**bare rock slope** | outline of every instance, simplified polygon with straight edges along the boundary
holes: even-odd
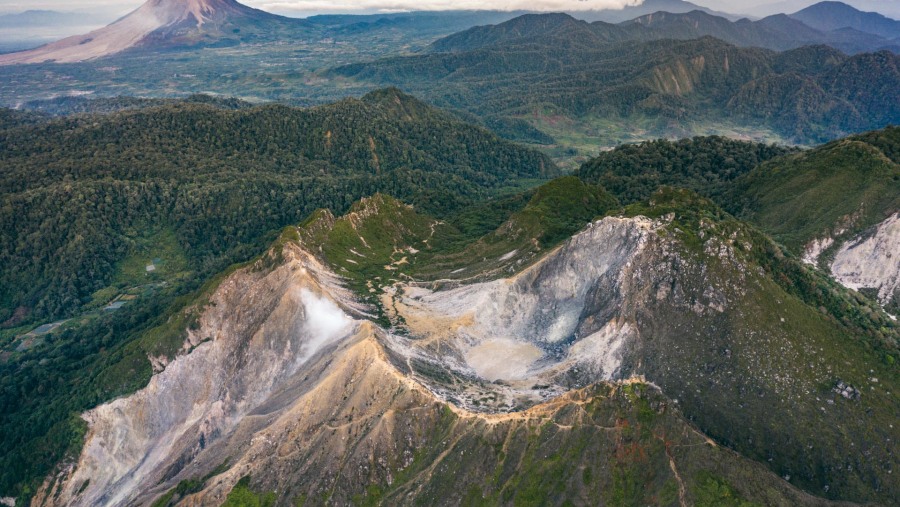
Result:
[[[634,502],[690,505],[717,493],[770,505],[828,505],[784,480],[833,497],[880,500],[895,491],[881,476],[897,465],[888,450],[898,434],[888,423],[895,411],[890,402],[891,373],[878,370],[883,383],[864,383],[871,373],[833,360],[825,350],[833,332],[826,323],[806,329],[818,317],[778,290],[746,257],[751,241],[735,224],[701,221],[705,245],[687,249],[675,214],[653,219],[626,216],[601,219],[511,278],[441,288],[418,281],[390,282],[381,297],[390,327],[343,286],[343,280],[312,253],[319,246],[288,239],[255,263],[230,275],[215,289],[181,351],[143,390],[87,412],[90,430],[81,456],[48,478],[34,505],[219,505],[234,491],[267,496],[284,505],[304,500],[307,505],[360,503],[456,505],[465,502],[512,504],[544,499],[552,504]],[[830,444],[855,434],[853,445],[840,451],[848,468],[822,473]],[[835,377],[864,395],[852,399],[830,391]],[[372,216],[353,216],[356,231],[362,234],[381,200],[372,202]],[[728,447],[750,454],[768,452],[770,459],[753,462]],[[761,307],[774,294],[782,298],[781,307]],[[881,487],[860,490],[860,481],[880,481]],[[815,433],[802,431],[811,416],[818,422]],[[428,244],[406,245],[405,252],[421,252]],[[791,457],[799,446],[807,456],[801,463]],[[375,254],[360,246],[360,256]]]
[[[900,213],[896,213],[866,233],[843,244],[836,254],[831,265],[831,271],[834,277],[844,285],[855,290],[868,289],[874,291],[879,302],[886,307],[893,308],[900,306]]]

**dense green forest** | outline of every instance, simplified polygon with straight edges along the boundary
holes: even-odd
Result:
[[[622,146],[601,154],[583,165],[577,173],[581,179],[603,186],[625,204],[629,204],[647,199],[662,186],[676,186],[690,189],[710,198],[716,198],[729,188],[731,182],[763,162],[796,151],[789,148],[758,143],[738,141],[716,136],[709,136],[676,141],[660,140]]]
[[[66,317],[91,300],[92,294],[108,285],[136,242],[164,230],[172,230],[193,271],[214,272],[261,249],[267,234],[300,220],[317,207],[343,211],[358,198],[381,191],[398,196],[439,216],[525,179],[553,177],[557,170],[545,156],[503,141],[487,131],[466,124],[390,89],[363,98],[307,110],[276,106],[230,111],[194,103],[185,103],[100,117],[78,116],[0,132],[0,161],[5,167],[0,183],[5,198],[0,213],[0,281],[0,322],[7,322],[18,309],[19,321]]]
[[[228,97],[219,97],[202,94],[194,94],[181,99],[143,98],[124,96],[105,98],[78,96],[62,96],[44,100],[36,100],[25,102],[20,110],[6,110],[7,114],[28,112],[41,113],[52,116],[65,116],[77,114],[87,114],[108,113],[153,107],[160,107],[168,105],[176,105],[180,103],[204,104],[232,110],[250,108],[253,104],[239,99]]]

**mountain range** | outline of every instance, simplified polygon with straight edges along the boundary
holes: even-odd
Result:
[[[430,54],[347,65],[331,70],[332,75],[383,85],[395,85],[425,97],[439,105],[467,110],[484,117],[511,117],[531,121],[543,116],[559,115],[570,118],[655,118],[655,130],[665,134],[668,124],[683,127],[692,121],[729,120],[766,126],[798,142],[815,142],[900,121],[900,111],[894,98],[900,85],[897,55],[886,51],[848,56],[826,46],[810,46],[780,53],[752,48],[740,48],[712,38],[678,41],[612,42],[626,29],[620,26],[589,24],[561,14],[524,16],[493,27],[477,28],[436,41]]]
[[[763,47],[780,51],[808,45],[825,44],[849,53],[890,48],[895,52],[900,48],[893,40],[898,34],[886,27],[876,33],[863,30],[877,24],[850,23],[836,27],[819,29],[812,28],[795,16],[777,15],[754,21],[745,18],[733,21],[698,10],[681,13],[659,11],[643,15],[615,25],[602,22],[587,23],[565,14],[537,14],[520,17],[497,25],[476,27],[438,40],[432,46],[435,51],[458,51],[530,37],[539,38],[554,34],[571,36],[592,33],[596,43],[666,39],[694,39],[708,35],[742,47]],[[830,12],[830,6],[823,6],[822,9],[809,12]],[[473,42],[465,43],[468,38]]]
[[[82,36],[74,36],[29,51],[0,55],[0,65],[51,62],[64,63],[97,59],[137,48],[163,50],[186,48],[341,35],[414,26],[420,31],[430,23],[437,32],[453,27],[462,30],[480,22],[505,21],[517,13],[492,12],[480,13],[463,11],[437,14],[419,13],[372,16],[316,16],[306,20],[282,17],[247,7],[234,0],[149,0],[137,10],[108,26]],[[812,44],[826,44],[849,53],[886,49],[898,52],[898,22],[875,13],[865,13],[839,2],[822,2],[789,16],[783,14],[770,16],[758,21],[737,18],[678,0],[652,0],[616,11],[585,11],[577,14],[580,19],[596,20],[591,29],[599,35],[599,41],[649,40],[670,38],[685,39],[713,36],[734,44],[784,50]],[[498,27],[476,27],[471,30],[500,30]]]

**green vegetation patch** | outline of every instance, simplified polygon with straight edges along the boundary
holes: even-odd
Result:
[[[274,492],[257,493],[250,488],[250,476],[246,476],[241,478],[228,495],[221,507],[272,507],[275,505],[277,498]]]
[[[734,187],[723,197],[723,204],[731,211],[757,225],[798,255],[812,239],[831,237],[839,244],[883,220],[900,208],[900,165],[897,155],[900,144],[900,127],[890,127],[883,130],[834,142],[809,151],[771,160],[736,181]]]

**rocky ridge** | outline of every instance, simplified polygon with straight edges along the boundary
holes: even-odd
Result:
[[[773,420],[789,406],[803,417],[809,410],[840,435],[849,430],[879,435],[862,439],[848,472],[818,476],[816,472],[793,468],[804,488],[824,479],[839,497],[860,497],[855,481],[892,468],[896,459],[877,451],[897,435],[883,423],[893,410],[880,408],[892,383],[874,384],[847,365],[837,372],[824,347],[832,332],[826,326],[803,332],[776,315],[761,319],[754,310],[773,289],[762,271],[748,263],[750,241],[736,225],[704,218],[695,232],[706,240],[692,248],[683,217],[671,212],[652,219],[633,214],[601,219],[511,278],[448,287],[412,281],[389,284],[382,298],[391,327],[376,325],[376,308],[361,305],[329,268],[307,251],[317,246],[286,240],[258,262],[229,276],[214,293],[180,354],[140,392],[94,409],[85,416],[91,427],[81,458],[47,481],[35,505],[112,505],[161,503],[220,504],[232,489],[251,485],[255,491],[273,492],[282,504],[303,498],[313,504],[359,501],[455,504],[467,493],[506,504],[528,492],[528,483],[594,502],[617,489],[617,476],[638,474],[646,489],[628,495],[672,495],[673,501],[690,505],[710,480],[744,497],[772,505],[823,504],[714,441],[742,450],[774,453],[768,468],[797,467],[777,454],[780,446],[821,445],[832,437],[827,427],[809,436],[789,424],[768,435],[773,448],[747,446],[739,441],[772,429]],[[784,316],[801,321],[811,317],[783,294]],[[834,374],[863,395],[851,398],[832,392]],[[860,429],[848,414],[864,408],[875,410]],[[354,218],[360,235],[377,211]],[[602,457],[588,473],[586,455]],[[828,456],[809,453],[814,467]],[[766,400],[767,415],[754,399]]]

